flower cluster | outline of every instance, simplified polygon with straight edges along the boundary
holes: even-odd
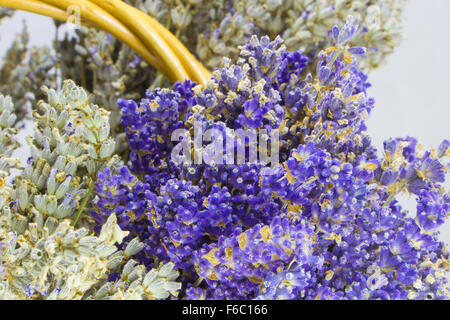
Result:
[[[166,25],[194,52],[207,67],[214,68],[219,66],[223,57],[237,58],[240,53],[239,46],[246,44],[253,34],[260,36],[269,35],[273,40],[278,34],[283,38],[289,51],[301,50],[309,55],[314,55],[327,46],[328,40],[328,31],[335,25],[344,25],[346,16],[351,15],[355,17],[360,27],[352,41],[352,45],[368,47],[369,52],[368,57],[363,63],[363,67],[374,68],[383,63],[386,55],[390,54],[402,39],[402,22],[401,14],[405,1],[392,0],[386,1],[371,0],[357,1],[346,0],[342,1],[322,0],[318,1],[310,0],[244,0],[216,0],[207,2],[195,0],[180,1],[175,5],[166,0],[140,0],[131,2],[143,11],[153,16]]]
[[[198,85],[190,80],[175,83],[171,88],[160,88],[166,80],[124,44],[103,32],[81,26],[73,37],[66,34],[62,41],[55,41],[54,51],[47,48],[28,49],[26,29],[17,37],[0,69],[0,91],[11,96],[0,95],[0,299],[418,299],[448,299],[449,251],[440,238],[440,229],[450,215],[450,196],[443,185],[449,168],[450,141],[444,140],[437,148],[426,152],[414,137],[387,139],[381,153],[372,145],[365,123],[376,103],[366,92],[370,85],[365,72],[380,65],[400,40],[402,1],[220,0],[207,1],[129,0],[132,5],[156,18],[176,35],[207,67],[215,68],[206,84]],[[12,155],[19,145],[14,136],[32,106],[33,135],[27,138],[31,155],[23,166]],[[401,193],[416,198],[416,211],[411,214],[402,208],[398,197]],[[0,20],[13,12],[0,9]]]
[[[228,237],[221,236],[216,244],[206,245],[197,252],[196,263],[197,273],[206,280],[211,291],[204,294],[209,298],[218,299],[238,299],[247,296],[253,296],[258,292],[262,282],[272,273],[280,272],[294,262],[312,264],[321,263],[313,255],[311,243],[313,228],[300,224],[292,225],[287,218],[275,217],[269,225],[258,224],[242,233],[236,233]],[[192,287],[187,290],[187,298],[191,298]]]
[[[289,51],[303,50],[305,56],[312,58],[329,45],[328,32],[335,25],[343,25],[348,14],[354,16],[360,26],[352,40],[352,45],[367,47],[368,53],[361,66],[368,70],[378,67],[401,41],[402,21],[401,16],[404,0],[331,1],[293,0],[286,1],[248,0],[244,1],[228,0],[201,1],[195,0],[176,1],[167,0],[125,0],[130,4],[156,19],[176,35],[191,52],[195,53],[201,62],[210,68],[220,67],[223,57],[230,57],[233,61],[240,56],[240,46],[248,43],[252,35],[269,35],[272,40],[281,34]],[[93,94],[91,100],[111,112],[111,132],[116,141],[116,153],[126,156],[126,144],[120,124],[120,113],[115,101],[120,97],[127,99],[137,99],[145,94],[145,89],[171,85],[160,74],[127,46],[105,32],[79,25],[74,35],[70,33],[61,34],[65,29],[63,23],[55,21],[56,27],[54,49],[47,47],[29,47],[26,27],[9,49],[0,72],[0,90],[11,95],[15,102],[18,118],[23,120],[32,105],[45,97],[40,91],[40,86],[59,87],[61,79],[71,79]],[[13,10],[0,8],[0,18],[12,16]]]
[[[17,121],[17,117],[14,112],[14,106],[12,100],[10,96],[6,96],[0,95],[0,149],[1,155],[7,156],[11,156],[12,153],[17,146],[18,145],[16,141],[13,136],[18,131],[14,127]]]
[[[10,169],[19,167],[20,160],[12,157],[11,156],[13,152],[18,145],[18,142],[13,138],[17,131],[14,127],[17,118],[15,114],[13,114],[14,108],[11,98],[12,97],[0,95],[0,208],[7,204],[12,189],[7,183],[7,179],[10,175]]]
[[[38,100],[46,98],[40,88],[42,85],[53,87],[56,82],[56,76],[55,65],[56,57],[52,54],[51,49],[45,46],[31,48],[28,46],[29,38],[26,25],[24,24],[22,32],[16,36],[11,46],[7,51],[0,70],[0,88],[1,92],[7,93],[13,98],[15,105],[15,113],[19,121],[25,119],[28,115],[31,105],[35,104]]]
[[[125,97],[129,99],[135,99],[142,95],[156,77],[156,72],[140,57],[127,46],[105,32],[83,26],[81,26],[76,30],[77,40],[66,34],[62,41],[58,41],[56,50],[58,55],[62,77],[72,79],[81,84],[87,90],[93,93],[91,101],[102,106],[111,113],[110,122],[113,136],[119,144],[117,149],[123,151],[124,147],[122,139],[119,135],[121,131],[120,126],[120,114],[116,102],[119,97]]]
[[[148,300],[165,299],[171,296],[176,296],[182,284],[175,281],[179,275],[178,271],[173,269],[173,263],[162,264],[159,268],[155,268],[148,272],[145,272],[145,267],[137,264],[134,260],[130,260],[123,266],[123,271],[119,279],[115,281],[109,281],[98,289],[94,294],[86,296],[86,299],[105,300]]]
[[[99,278],[103,278],[108,270],[117,266],[124,255],[114,246],[115,241],[121,242],[121,238],[127,233],[122,233],[115,223],[115,216],[111,215],[98,237],[90,234],[86,228],[74,229],[70,224],[70,220],[64,220],[60,222],[50,219],[45,220],[35,211],[37,221],[28,223],[20,218],[10,210],[5,207],[2,211],[2,235],[1,242],[2,246],[0,258],[2,265],[0,295],[2,299],[18,299],[33,298],[56,299],[81,299],[87,290],[96,284]],[[110,239],[106,236],[110,233],[114,233],[117,238]]]
[[[10,97],[0,96],[0,140],[4,146],[0,155],[1,172],[0,181],[0,299],[81,299],[102,280],[115,271],[121,272],[120,268],[133,255],[139,252],[143,246],[137,239],[129,242],[120,251],[117,246],[129,232],[121,230],[113,213],[102,225],[97,236],[92,229],[92,218],[81,218],[79,228],[76,224],[90,197],[94,185],[91,177],[95,177],[97,171],[120,163],[116,156],[112,156],[115,143],[109,135],[108,111],[89,103],[86,92],[71,81],[66,81],[61,92],[42,87],[48,98],[47,102],[41,101],[33,115],[36,125],[34,136],[29,139],[32,156],[20,174],[11,181],[5,181],[4,177],[17,161],[9,157],[15,142],[12,135],[16,117],[12,112],[13,105]],[[152,286],[152,292],[164,291],[166,286],[158,282]],[[172,284],[168,287],[171,295],[177,291],[176,285]]]
[[[183,299],[401,299],[445,298],[449,295],[445,273],[449,269],[447,248],[439,239],[438,230],[449,213],[449,197],[442,185],[445,179],[445,159],[449,154],[449,143],[446,139],[437,150],[423,153],[414,138],[400,138],[386,141],[384,155],[380,158],[367,133],[365,121],[374,105],[374,99],[367,96],[367,76],[359,69],[358,56],[366,54],[365,48],[350,46],[358,30],[350,17],[342,28],[334,27],[330,33],[332,46],[318,54],[316,77],[304,71],[310,60],[299,53],[286,51],[280,38],[270,41],[268,37],[254,38],[243,47],[237,65],[225,60],[224,68],[215,70],[209,83],[202,88],[190,82],[176,84],[174,88],[149,91],[139,104],[131,100],[119,100],[123,123],[131,148],[129,167],[98,173],[93,215],[100,224],[112,213],[118,214],[119,225],[130,233],[124,244],[137,236],[146,245],[136,258],[151,268],[159,261],[171,261],[182,271]],[[268,167],[260,163],[207,164],[175,163],[171,155],[177,141],[171,141],[170,132],[180,128],[195,131],[195,122],[201,121],[203,130],[214,128],[225,137],[230,130],[247,129],[279,133],[280,139],[280,161]],[[409,216],[395,198],[401,191],[417,195],[417,212],[415,218]],[[212,146],[208,141],[188,141],[186,145],[193,155]],[[236,141],[230,146],[218,145],[236,151],[246,141]]]

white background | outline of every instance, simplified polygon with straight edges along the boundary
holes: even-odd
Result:
[[[382,142],[391,137],[411,136],[418,137],[427,148],[437,147],[444,138],[450,139],[450,94],[450,0],[411,0],[405,9],[404,16],[406,21],[404,42],[388,59],[388,63],[380,69],[374,71],[369,75],[369,79],[373,86],[368,93],[376,98],[376,107],[373,111],[368,122],[369,133],[378,149],[382,149]],[[17,12],[13,19],[5,19],[0,25],[0,53],[2,57],[14,38],[14,34],[22,29],[21,20],[26,19],[30,36],[30,45],[50,44],[54,36],[53,22],[48,18],[24,12]],[[415,199],[404,196],[400,199],[404,206],[411,214],[415,214]],[[450,223],[448,220],[441,232],[444,240],[450,245]],[[20,149],[20,157],[27,158],[26,149]],[[450,190],[450,182],[447,180],[446,187]]]

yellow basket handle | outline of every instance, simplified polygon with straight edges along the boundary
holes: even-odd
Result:
[[[59,20],[66,21],[72,17],[68,11],[74,7],[79,9],[81,24],[101,29],[111,34],[130,47],[169,79],[174,82],[190,79],[200,84],[205,85],[211,74],[186,48],[173,34],[154,19],[141,11],[119,0],[108,0],[104,1],[94,0],[4,0],[0,0],[0,6],[8,7],[14,9],[23,10],[51,17]]]

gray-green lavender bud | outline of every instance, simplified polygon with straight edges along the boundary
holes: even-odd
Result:
[[[179,277],[179,272],[173,269],[174,263],[161,264],[159,268],[155,268],[146,273],[144,265],[139,265],[135,260],[129,260],[124,266],[121,274],[121,278],[114,282],[108,282],[101,286],[94,295],[90,295],[87,299],[129,299],[133,300],[142,299],[146,300],[165,299],[171,296],[177,296],[178,292],[181,288],[181,283],[174,281]]]

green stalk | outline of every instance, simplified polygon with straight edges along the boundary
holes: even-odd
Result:
[[[80,207],[72,224],[72,226],[75,226],[81,216],[88,201],[93,191],[95,185],[94,181],[91,181],[88,191]]]
[[[330,68],[331,68],[338,57],[341,53],[342,53],[340,49],[337,49],[335,54],[332,59],[328,64],[327,66]]]
[[[94,67],[93,74],[93,78],[92,93],[96,94],[95,93],[95,91],[97,83],[97,72],[95,68]]]
[[[194,284],[194,287],[198,287],[200,284],[204,279],[204,277],[200,276]]]
[[[389,207],[390,203],[394,200],[396,194],[395,193],[391,193],[388,198],[384,205],[384,206]]]

